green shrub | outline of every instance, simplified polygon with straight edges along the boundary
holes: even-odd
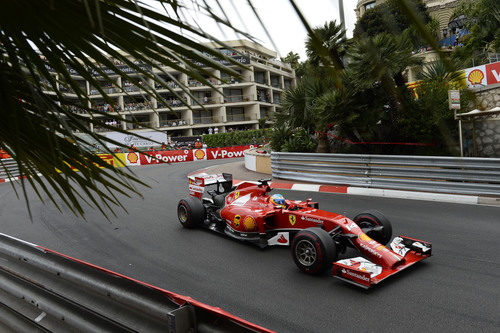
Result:
[[[291,137],[292,133],[292,132],[287,126],[283,125],[275,127],[274,127],[270,133],[270,145],[273,151],[282,151],[282,148],[286,141]]]
[[[268,136],[270,131],[265,129],[261,129],[259,130],[238,131],[222,133],[203,135],[203,141],[207,146],[208,148],[223,147],[239,145],[259,144],[263,144],[269,141]]]
[[[290,137],[286,140],[281,148],[281,151],[290,152],[315,152],[317,145],[317,141],[309,132],[304,129],[299,129],[294,131]]]

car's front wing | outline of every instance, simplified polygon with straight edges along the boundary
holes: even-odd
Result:
[[[339,260],[333,264],[333,276],[339,279],[363,288],[367,289],[379,283],[389,277],[411,266],[417,262],[421,261],[431,256],[432,252],[432,245],[431,243],[415,239],[409,237],[399,236],[394,239],[391,244],[392,251],[404,257],[404,262],[393,268],[388,268],[382,267],[362,257]]]

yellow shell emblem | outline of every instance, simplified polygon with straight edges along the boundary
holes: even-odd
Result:
[[[239,197],[240,193],[238,190],[236,193],[235,191],[234,198],[235,200]]]
[[[241,217],[240,215],[235,215],[233,222],[233,223],[235,227],[239,227],[240,223]]]
[[[255,221],[253,217],[249,216],[246,216],[244,220],[244,225],[247,231],[251,231],[255,230],[257,226]]]
[[[195,153],[195,157],[198,159],[204,159],[205,155],[205,152],[202,150],[197,150]]]
[[[296,223],[296,216],[294,215],[289,215],[289,221],[292,226]]]
[[[480,84],[484,78],[484,74],[481,70],[477,69],[475,69],[469,73],[468,78],[469,82],[474,85],[476,84]]]

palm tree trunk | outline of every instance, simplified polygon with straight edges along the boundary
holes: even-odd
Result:
[[[318,141],[317,152],[320,153],[326,153],[330,152],[329,142],[328,141],[327,134],[323,132],[319,132],[318,135]]]

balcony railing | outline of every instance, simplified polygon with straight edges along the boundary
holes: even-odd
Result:
[[[180,107],[185,105],[182,102],[182,101],[175,99],[171,99],[166,101],[167,103],[167,105],[164,104],[159,102],[157,104],[157,108],[167,108],[167,106],[170,107]]]
[[[226,122],[232,122],[249,121],[254,120],[256,119],[255,115],[251,116],[243,114],[227,114],[226,117]]]
[[[281,85],[279,81],[271,81],[271,86],[277,88],[281,88]]]
[[[220,104],[222,100],[222,98],[220,97],[199,97],[201,98],[196,98],[196,100],[192,100],[191,103],[192,106],[195,106],[200,104],[204,105],[209,104]]]
[[[153,122],[147,121],[146,122],[128,123],[127,126],[129,129],[131,126],[131,129],[137,129],[151,127],[153,126]]]
[[[95,126],[94,127],[94,131],[97,132],[107,132],[114,131],[114,129],[107,128],[101,127],[97,125]],[[109,124],[109,125],[117,128],[121,128],[121,123],[118,123],[114,124]]]
[[[127,86],[123,87],[123,90],[126,92],[130,92],[139,91],[140,89],[140,88],[134,85],[130,85],[132,86]]]
[[[121,91],[120,88],[114,87],[103,87],[102,90],[107,94],[119,93]],[[100,95],[101,93],[100,91],[95,88],[91,87],[89,93],[89,95]]]
[[[180,88],[180,85],[171,81],[167,81],[166,83],[168,87],[172,89],[176,89]],[[168,89],[167,88],[160,84],[155,83],[155,89],[159,90],[166,89]]]
[[[124,104],[124,111],[133,111],[144,110],[148,110],[153,108],[151,104],[149,103],[143,102],[145,103],[128,103]]]
[[[160,120],[159,125],[161,127],[174,127],[187,126],[188,124],[188,122],[184,120],[180,119],[178,120]]]
[[[221,117],[217,117],[213,116],[211,117],[201,117],[193,118],[193,124],[207,124],[218,123],[222,122],[221,119],[222,121]]]
[[[246,76],[238,77],[232,77],[224,76],[226,77],[221,77],[221,80],[227,81],[227,83],[225,82],[221,82],[221,85],[234,84],[236,84],[248,82],[252,82],[252,80],[251,76],[247,75]]]
[[[224,103],[231,103],[246,102],[255,100],[253,95],[232,95],[230,96],[224,96]]]

